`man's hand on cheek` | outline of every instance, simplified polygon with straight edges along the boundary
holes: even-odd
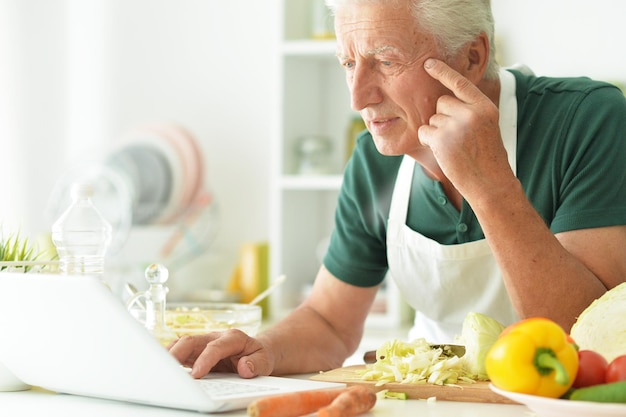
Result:
[[[435,112],[427,124],[421,126],[418,133],[420,142],[431,149],[444,173],[463,195],[465,185],[475,184],[491,176],[496,175],[508,166],[505,150],[500,136],[499,125],[499,112],[497,106],[472,82],[441,61],[434,59],[428,59],[423,66],[429,75],[446,87],[452,93],[438,98]]]

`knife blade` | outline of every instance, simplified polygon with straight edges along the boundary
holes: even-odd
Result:
[[[465,353],[465,346],[461,345],[447,344],[431,344],[431,349],[442,349],[444,353],[448,354],[450,356],[455,356],[462,357]],[[377,362],[376,351],[374,350],[365,352],[363,359],[364,363],[369,364]]]

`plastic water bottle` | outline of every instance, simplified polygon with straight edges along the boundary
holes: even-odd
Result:
[[[89,184],[78,183],[73,185],[71,192],[72,202],[59,218],[52,226],[52,241],[56,247],[60,263],[60,273],[65,274],[93,275],[104,281],[104,264],[106,252],[112,238],[112,228],[93,203],[92,199],[93,193],[93,187]]]

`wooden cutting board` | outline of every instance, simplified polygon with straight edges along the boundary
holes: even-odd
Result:
[[[311,377],[314,380],[332,382],[340,382],[349,385],[366,385],[377,391],[384,389],[394,392],[403,392],[407,394],[409,399],[426,399],[434,396],[437,400],[448,401],[456,401],[490,403],[517,404],[513,401],[498,394],[489,389],[489,382],[481,381],[474,383],[459,383],[458,386],[443,386],[431,384],[414,384],[388,383],[382,386],[376,386],[376,381],[364,381],[357,372],[365,369],[365,365],[355,365],[347,367],[340,368],[318,374]]]

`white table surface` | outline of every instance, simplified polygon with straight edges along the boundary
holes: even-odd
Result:
[[[197,412],[171,409],[55,393],[37,388],[31,390],[14,392],[0,392],[0,415],[11,417],[32,417],[43,415],[70,417],[127,417],[177,417],[206,415]],[[409,417],[413,416],[426,417],[528,417],[533,415],[527,407],[519,405],[474,403],[445,401],[428,402],[424,400],[378,400],[376,406],[362,417]],[[368,350],[376,349],[385,341],[395,337],[402,338],[406,333],[407,329],[369,328],[366,333],[359,349],[346,361],[345,366],[363,363],[363,353]],[[232,417],[247,417],[246,409],[227,413],[211,414]],[[311,375],[302,375],[297,377],[306,378]]]
[[[185,417],[201,415],[209,415],[195,412],[162,408],[62,394],[58,394],[34,388],[28,391],[12,392],[0,392],[0,408],[3,416],[20,417],[31,417],[42,415],[72,417],[114,417]],[[424,400],[379,400],[371,411],[361,416],[366,417],[407,417],[411,416],[428,417],[442,417],[446,416],[463,417],[528,417],[533,414],[523,405],[471,403],[463,402],[442,401],[428,402]],[[227,413],[211,414],[232,417],[247,417],[246,409]]]

